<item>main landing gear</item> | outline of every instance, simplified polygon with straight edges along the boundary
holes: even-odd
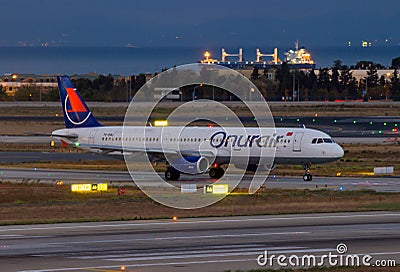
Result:
[[[209,176],[213,179],[219,179],[223,176],[225,171],[224,170],[223,168],[219,167],[213,167],[209,169]]]
[[[175,181],[179,180],[180,176],[181,173],[173,167],[172,166],[168,166],[165,172],[165,179],[169,181]],[[213,179],[219,179],[224,175],[225,171],[222,167],[213,167],[209,169],[209,176]]]
[[[168,166],[165,172],[165,179],[170,181],[179,180],[180,176],[180,172],[174,168],[170,166]]]
[[[303,180],[306,181],[312,181],[311,168],[311,163],[309,163],[305,165],[305,174],[303,176]]]

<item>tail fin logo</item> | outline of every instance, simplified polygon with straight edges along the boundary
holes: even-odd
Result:
[[[76,91],[76,88],[65,88],[67,94],[65,98],[64,104],[65,112],[66,116],[71,123],[75,125],[81,125],[86,122],[89,118],[91,114],[91,113],[84,104],[78,95]]]

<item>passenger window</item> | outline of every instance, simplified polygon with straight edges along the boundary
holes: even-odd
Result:
[[[318,144],[323,143],[323,139],[321,138],[319,138],[317,142]]]

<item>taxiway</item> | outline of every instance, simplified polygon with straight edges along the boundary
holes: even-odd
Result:
[[[129,173],[125,171],[72,170],[61,169],[57,170],[32,168],[34,169],[18,168],[0,168],[0,181],[7,182],[14,182],[37,183],[43,182],[48,183],[55,183],[62,180],[65,184],[74,183],[106,183],[117,184],[122,183],[126,185],[136,186]],[[263,184],[268,188],[297,189],[313,189],[348,190],[374,190],[380,192],[400,192],[400,177],[321,177],[315,176],[312,181],[303,182],[302,177],[285,177],[270,175]],[[215,182],[207,174],[193,176],[183,174],[180,181],[171,183],[175,185],[186,184],[196,184],[198,187]],[[135,172],[135,176],[140,178],[140,182],[146,182],[146,186],[156,186],[159,184],[152,173],[146,172]],[[247,189],[252,181],[252,176],[244,176],[238,187]],[[238,178],[236,174],[226,174],[219,183],[226,181],[228,183]],[[265,176],[259,175],[255,177],[259,180],[265,180]],[[162,176],[163,172],[158,174]]]
[[[0,261],[2,271],[36,272],[91,271],[120,271],[120,266],[125,266],[127,271],[219,271],[260,268],[256,259],[267,250],[269,254],[290,256],[294,254],[300,256],[307,254],[313,254],[319,258],[324,254],[338,254],[336,248],[339,243],[344,243],[348,250],[345,254],[368,254],[372,256],[372,265],[378,260],[388,260],[400,261],[400,212],[372,212],[368,213],[348,213],[270,216],[214,218],[139,221],[121,222],[106,222],[50,225],[0,226]]]

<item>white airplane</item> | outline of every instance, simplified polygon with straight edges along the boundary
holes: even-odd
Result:
[[[268,164],[272,152],[260,152],[267,150],[274,150],[272,165],[278,164],[305,165],[304,181],[311,181],[310,165],[332,162],[342,158],[344,152],[340,145],[334,142],[330,136],[323,132],[317,130],[304,128],[242,128],[202,127],[170,127],[132,126],[128,127],[118,126],[103,126],[96,120],[72,83],[67,75],[57,77],[66,127],[52,132],[52,136],[59,139],[63,142],[84,150],[109,155],[146,154],[152,159],[157,160],[167,158],[167,167],[165,173],[166,180],[178,180],[181,173],[191,174],[193,175],[208,172],[211,178],[218,179],[224,175],[226,166],[231,162],[238,168],[251,171],[255,171],[259,165]],[[267,154],[265,158],[262,154]]]

